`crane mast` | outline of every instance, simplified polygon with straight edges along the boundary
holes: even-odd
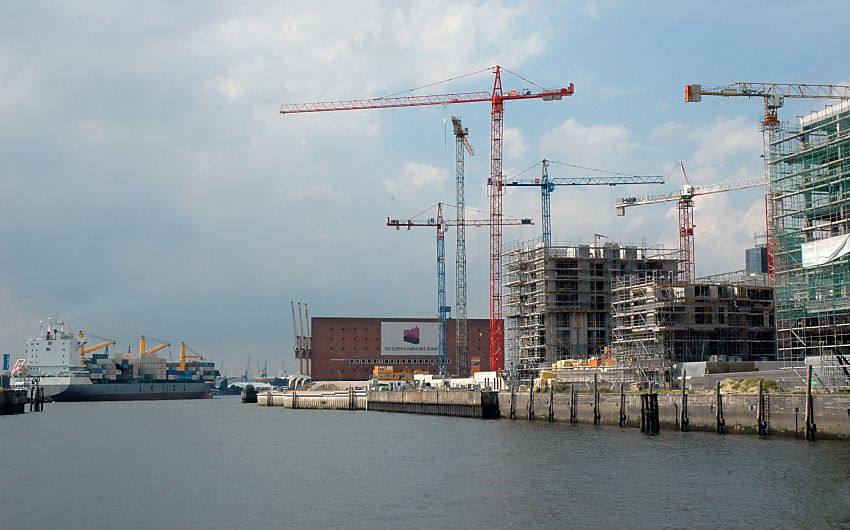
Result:
[[[502,370],[504,366],[504,339],[502,315],[501,265],[502,261],[502,233],[501,226],[503,194],[502,180],[503,123],[504,103],[510,100],[541,99],[545,101],[555,101],[574,94],[574,85],[553,89],[545,89],[535,92],[527,89],[503,92],[501,80],[501,66],[497,65],[493,68],[494,80],[492,92],[471,92],[435,95],[409,96],[292,104],[283,104],[279,110],[279,114],[304,113],[352,110],[451,104],[477,102],[491,102],[491,160],[488,192],[490,208],[490,365],[492,370]]]
[[[447,316],[450,310],[446,303],[445,266],[445,227],[443,215],[443,204],[438,203],[436,227],[437,232],[436,243],[436,251],[438,290],[437,304],[438,308],[438,354],[439,374],[445,376],[448,374],[447,365]]]
[[[458,222],[456,234],[456,297],[455,301],[456,309],[456,334],[457,372],[460,377],[467,377],[468,335],[467,302],[466,247],[465,240],[465,199],[464,182],[465,150],[473,157],[475,152],[468,140],[468,129],[463,127],[459,117],[451,116],[456,142],[456,217]]]

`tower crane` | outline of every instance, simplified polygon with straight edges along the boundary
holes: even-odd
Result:
[[[739,82],[729,85],[714,87],[704,87],[700,84],[685,84],[685,101],[691,103],[701,102],[703,96],[763,98],[764,110],[762,121],[764,174],[766,188],[765,199],[765,220],[768,261],[768,276],[772,281],[773,275],[775,247],[773,222],[774,200],[770,188],[772,182],[770,173],[772,164],[770,146],[776,142],[780,128],[780,122],[777,110],[783,106],[785,98],[800,99],[833,99],[846,100],[850,99],[850,86],[843,85]]]
[[[442,203],[437,204],[437,218],[415,219],[402,220],[387,218],[386,225],[397,230],[405,228],[409,230],[414,227],[436,227],[437,239],[436,249],[437,259],[438,294],[438,329],[439,335],[438,358],[438,366],[440,375],[447,375],[447,316],[451,309],[446,303],[445,280],[445,232],[448,226],[459,226],[459,220],[444,220]],[[501,218],[500,222],[505,225],[532,225],[533,221],[527,218],[520,219],[516,218]],[[492,220],[464,219],[463,226],[489,226]],[[495,368],[491,366],[491,371]]]
[[[99,337],[89,334],[92,336],[103,340],[99,343],[87,347],[85,340],[87,336],[83,330],[79,330],[79,338],[81,342],[80,347],[80,357],[82,361],[87,354],[88,354],[103,348],[107,348],[108,353],[108,347],[117,344],[115,340],[104,338],[106,337]]]
[[[627,207],[674,201],[678,202],[679,224],[680,272],[683,280],[691,284],[695,282],[694,243],[693,198],[697,196],[763,186],[766,181],[765,176],[717,184],[700,186],[694,186],[689,183],[683,162],[678,163],[682,170],[684,183],[682,190],[658,195],[652,195],[641,197],[625,197],[616,199],[616,211],[618,216],[624,216]]]
[[[283,114],[388,108],[482,102],[491,103],[490,172],[488,191],[490,202],[490,368],[501,371],[504,367],[504,331],[502,317],[502,233],[503,177],[502,170],[504,102],[514,100],[541,99],[545,101],[555,101],[574,94],[573,82],[566,87],[533,91],[529,89],[502,91],[501,67],[497,64],[492,70],[494,74],[493,88],[491,92],[486,91],[414,96],[392,96],[380,98],[307,103],[281,105],[279,112]]]
[[[602,176],[550,178],[548,174],[549,161],[545,159],[542,162],[542,174],[540,179],[506,181],[504,185],[509,186],[539,187],[541,191],[541,199],[542,236],[545,249],[549,249],[551,245],[551,229],[550,196],[556,186],[615,186],[619,184],[664,184],[664,176],[634,176],[624,175]]]
[[[466,377],[468,369],[467,364],[468,340],[467,302],[466,253],[465,236],[465,200],[464,181],[465,151],[474,157],[474,150],[468,139],[468,129],[463,127],[459,117],[451,116],[456,142],[456,217],[458,222],[456,233],[456,333],[457,374],[461,377]]]

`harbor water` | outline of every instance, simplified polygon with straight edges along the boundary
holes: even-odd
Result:
[[[845,528],[850,527],[850,443],[661,431],[659,436],[643,435],[635,429],[527,421],[483,420],[359,411],[298,410],[242,404],[237,396],[209,400],[47,404],[43,413],[0,417],[3,479],[0,483],[0,523],[5,528],[410,528],[552,528],[575,527],[624,528]]]

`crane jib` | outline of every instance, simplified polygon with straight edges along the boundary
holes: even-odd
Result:
[[[495,100],[490,92],[480,92],[456,93],[450,94],[347,100],[307,103],[284,104],[280,107],[279,114],[369,109],[435,105],[475,102],[490,102]],[[527,90],[513,90],[506,92],[496,98],[501,101],[508,100],[531,99],[558,100],[565,96],[570,96],[574,94],[574,87],[572,83],[567,87],[563,87],[559,89],[534,92]]]

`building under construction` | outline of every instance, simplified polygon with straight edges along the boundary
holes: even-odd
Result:
[[[669,249],[619,245],[611,242],[547,247],[537,240],[533,242],[515,242],[506,255],[506,347],[509,361],[522,370],[532,370],[563,359],[584,359],[604,356],[605,348],[612,341],[611,288],[616,278],[642,273],[662,272],[675,273],[678,266],[677,252]]]
[[[850,225],[850,101],[842,103],[800,118],[795,127],[784,126],[767,148],[771,179],[773,248],[775,278],[778,357],[786,366],[802,364],[808,358],[820,357],[822,383],[833,385],[850,385]]]
[[[613,339],[611,353],[617,365],[630,366],[651,365],[654,360],[662,359],[668,363],[691,362],[715,360],[744,361],[775,361],[773,290],[768,284],[766,275],[750,275],[743,271],[699,279],[693,284],[685,283],[674,274],[663,271],[616,278],[612,293]]]

